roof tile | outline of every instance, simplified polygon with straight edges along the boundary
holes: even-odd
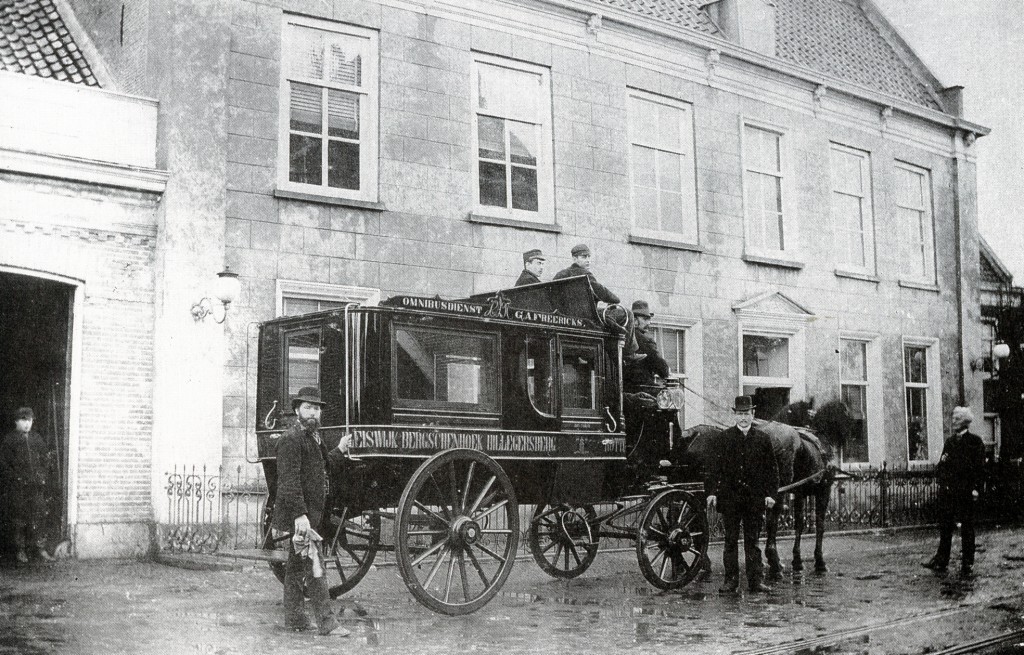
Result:
[[[65,80],[69,80],[89,86],[99,86],[86,58],[74,42],[52,0],[0,0],[0,70]],[[62,56],[55,56],[58,51]]]

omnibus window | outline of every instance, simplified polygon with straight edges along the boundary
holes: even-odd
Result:
[[[598,353],[596,347],[579,344],[562,344],[562,356],[561,375],[563,406],[567,408],[593,410],[597,410],[597,371]]]
[[[525,369],[528,395],[533,406],[538,412],[549,415],[553,415],[554,401],[554,388],[552,374],[553,370],[551,358],[552,354],[551,342],[550,338],[533,338],[527,337],[525,353],[526,363]]]
[[[395,330],[396,373],[397,396],[399,400],[417,401],[421,404],[443,404],[474,405],[478,410],[497,410],[497,341],[495,335],[475,335],[455,333],[448,331],[400,327]]]
[[[285,338],[287,396],[289,403],[298,393],[301,388],[308,386],[319,387],[320,369],[320,331],[288,333]]]

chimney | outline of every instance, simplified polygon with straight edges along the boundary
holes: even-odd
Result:
[[[946,112],[954,116],[959,117],[963,116],[963,86],[952,86],[941,89],[940,94]]]
[[[745,48],[770,56],[776,56],[776,4],[771,0],[712,0],[702,5],[726,38]]]

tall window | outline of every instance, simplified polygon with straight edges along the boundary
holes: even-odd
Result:
[[[668,364],[670,374],[676,377],[686,377],[685,355],[686,351],[686,329],[659,326],[654,329],[656,342],[660,352]]]
[[[929,283],[935,283],[934,248],[930,185],[930,175],[927,170],[898,162],[895,169],[896,185],[896,203],[900,240],[903,250],[900,259],[902,267],[902,273],[908,280]]]
[[[527,221],[553,221],[552,202],[550,85],[548,69],[479,54],[474,59],[472,80],[474,133],[476,150],[473,167],[476,180],[475,189],[476,211],[484,215]]]
[[[870,164],[868,153],[852,149],[836,144],[831,145],[831,176],[832,192],[831,203],[834,231],[836,263],[841,267],[865,272],[874,271],[874,247],[871,199]]]
[[[907,426],[908,457],[910,461],[927,461],[929,457],[928,431],[928,394],[929,386],[927,357],[929,348],[919,345],[904,345],[904,362]]]
[[[788,232],[784,211],[784,165],[781,133],[745,124],[743,130],[744,183],[746,214],[746,235],[748,248],[755,251],[779,252],[793,249],[792,236]]]
[[[842,453],[842,459],[846,462],[869,462],[867,413],[868,399],[868,372],[867,343],[859,340],[843,339],[841,343],[841,400],[848,408],[853,418],[853,425]]]
[[[308,18],[288,16],[284,25],[281,91],[281,128],[279,148],[279,185],[286,189],[371,201],[377,200],[377,115],[378,92],[377,73],[378,41],[377,32]]]
[[[633,223],[638,233],[695,244],[698,240],[693,143],[693,119],[690,105],[633,90],[629,96],[630,161]]]

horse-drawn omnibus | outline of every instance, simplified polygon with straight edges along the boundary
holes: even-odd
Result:
[[[708,538],[701,483],[678,484],[646,478],[650,462],[637,462],[638,437],[647,423],[646,442],[664,441],[666,453],[679,427],[675,419],[682,392],[666,389],[658,397],[622,394],[622,336],[600,322],[587,278],[579,277],[456,300],[399,295],[373,307],[357,305],[268,321],[260,325],[256,411],[258,452],[269,488],[262,547],[283,548],[290,536],[270,530],[276,486],[275,442],[294,418],[290,401],[302,386],[318,386],[324,400],[321,436],[332,449],[345,436],[351,437],[350,459],[330,474],[329,504],[320,531],[338,582],[330,589],[335,597],[353,588],[370,569],[379,550],[393,550],[401,577],[417,601],[438,612],[455,615],[476,611],[498,593],[511,571],[520,540],[521,505],[533,506],[527,532],[533,556],[547,573],[563,578],[581,574],[593,560],[601,536],[635,539],[640,570],[651,583],[666,589],[683,586],[695,577],[706,554]],[[282,577],[283,564],[271,564]]]

